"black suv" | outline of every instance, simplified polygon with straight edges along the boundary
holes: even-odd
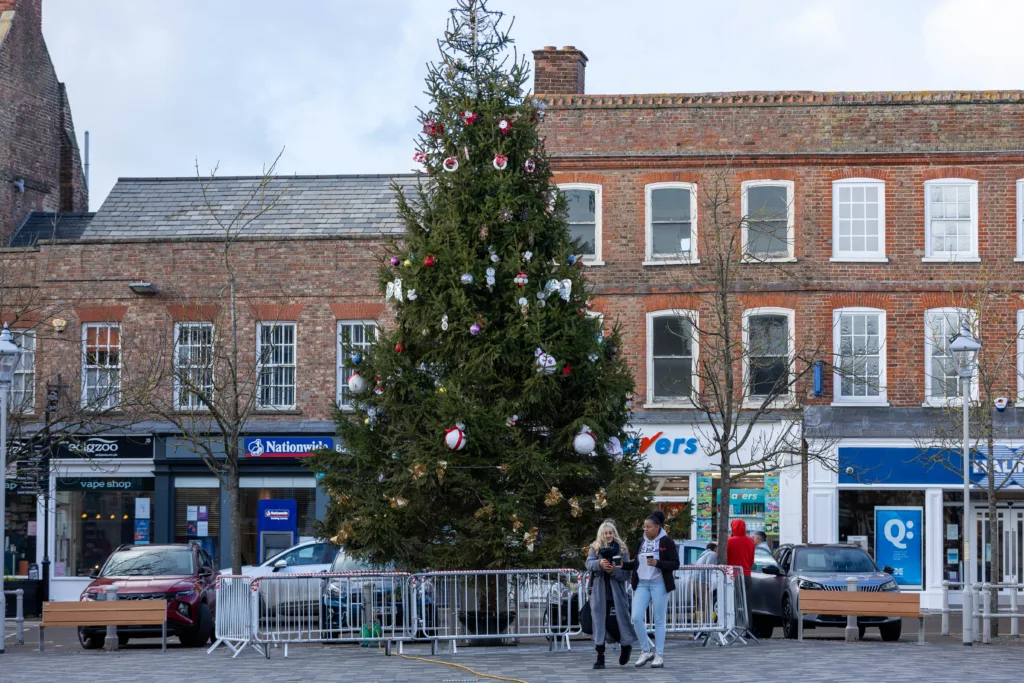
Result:
[[[101,600],[106,586],[116,585],[119,600],[159,599],[167,601],[167,632],[177,637],[185,647],[199,647],[214,637],[216,571],[208,554],[197,544],[146,545],[122,545],[107,559],[102,568],[92,574],[93,580],[82,594],[80,600]],[[117,627],[119,642],[122,646],[131,638],[161,637],[161,624]],[[85,649],[96,649],[102,647],[107,627],[79,627],[79,639]]]

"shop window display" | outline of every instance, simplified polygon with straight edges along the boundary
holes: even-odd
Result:
[[[35,495],[14,493],[8,491],[6,501],[6,522],[5,545],[3,556],[5,576],[28,576],[29,565],[36,562],[36,545],[37,535],[41,530],[37,529],[37,499]]]

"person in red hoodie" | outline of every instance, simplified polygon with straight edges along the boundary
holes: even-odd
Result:
[[[731,523],[732,535],[728,538],[727,547],[727,563],[732,566],[738,566],[742,568],[744,575],[743,579],[745,590],[745,594],[749,596],[750,590],[750,578],[755,552],[755,540],[747,535],[745,522],[741,519],[734,519]],[[749,627],[750,622],[749,611],[745,610],[743,615],[744,626]]]

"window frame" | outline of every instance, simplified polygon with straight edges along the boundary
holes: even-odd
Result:
[[[351,399],[348,403],[343,403],[343,393],[347,388],[347,383],[344,378],[345,372],[342,342],[343,326],[363,325],[364,329],[364,340],[366,336],[365,327],[372,327],[374,331],[374,340],[370,342],[364,342],[360,348],[366,348],[376,341],[379,331],[379,326],[377,320],[367,319],[348,319],[344,320],[337,320],[336,329],[336,402],[339,408],[344,411],[354,411]]]
[[[700,391],[700,378],[698,373],[699,361],[699,311],[687,309],[663,309],[646,313],[646,403],[645,408],[693,408],[696,404],[696,399]],[[692,357],[691,362],[691,396],[687,398],[664,400],[657,400],[654,391],[654,356],[653,352],[654,340],[654,320],[661,317],[688,318],[691,322],[692,335],[691,344]]]
[[[92,412],[103,412],[117,409],[120,404],[121,394],[121,385],[123,366],[123,347],[122,343],[123,329],[120,322],[90,322],[81,324],[81,406],[86,410]],[[87,348],[88,334],[90,329],[108,329],[108,340],[107,349],[112,348],[109,343],[109,330],[118,330],[118,362],[116,366],[91,366],[87,364]],[[108,370],[116,370],[117,380],[117,390],[112,396],[107,396],[102,406],[91,403],[88,397],[88,385],[87,377],[89,369]]]
[[[297,321],[282,321],[268,322],[258,321],[256,325],[256,355],[257,367],[256,400],[255,406],[257,411],[275,412],[293,410],[297,408],[298,364],[297,350],[298,352]],[[293,361],[290,366],[293,370],[293,379],[292,392],[293,402],[289,405],[275,405],[263,403],[260,398],[263,387],[264,367],[289,367],[289,365],[264,365],[263,358],[262,331],[264,327],[275,328],[289,326],[293,328]]]
[[[887,388],[887,355],[886,322],[887,312],[883,309],[868,307],[846,307],[833,310],[833,405],[838,406],[851,405],[888,407]],[[879,319],[879,352],[878,356],[879,368],[879,396],[869,396],[861,397],[841,395],[841,376],[837,370],[841,359],[841,319],[844,314],[876,314]]]
[[[1017,397],[1015,403],[1019,406],[1024,400],[1024,309],[1019,309],[1016,314],[1017,355],[1016,361],[1017,385]]]
[[[178,363],[179,357],[178,351],[180,338],[180,331],[182,327],[208,327],[210,331],[210,339],[211,401],[215,396],[214,359],[215,337],[215,326],[213,322],[205,321],[185,321],[174,323],[173,332],[174,336],[173,375],[173,403],[175,411],[183,412],[198,411],[209,411],[208,407],[200,401],[197,406],[183,406],[181,402],[181,395],[182,389],[179,383],[179,367]],[[188,369],[202,369],[197,365],[190,365]]]
[[[741,237],[742,261],[746,263],[769,263],[792,262],[797,261],[795,254],[795,182],[790,180],[779,180],[761,179],[741,182]],[[749,239],[748,235],[749,209],[748,191],[753,187],[780,186],[786,188],[787,206],[787,254],[782,256],[759,257],[748,253]]]
[[[934,397],[930,395],[930,370],[935,343],[929,318],[933,315],[956,313],[958,318],[958,323],[965,317],[967,317],[973,329],[978,330],[978,319],[975,311],[965,308],[950,306],[932,308],[924,310],[924,396],[923,407],[941,407],[962,405],[962,398],[959,386],[962,382],[958,377],[957,381],[958,387],[957,396],[952,398],[940,397]],[[976,365],[974,375],[971,382],[971,399],[976,400],[978,396],[978,371]]]
[[[925,248],[922,262],[931,263],[963,263],[980,262],[979,249],[978,181],[967,178],[950,177],[924,181]],[[968,185],[970,189],[971,219],[971,253],[963,255],[956,253],[933,253],[932,246],[931,210],[930,191],[933,187],[947,185]]]
[[[599,184],[589,183],[569,182],[565,183],[555,183],[560,193],[569,190],[580,190],[593,191],[595,195],[595,250],[593,255],[583,255],[583,266],[595,266],[604,265],[602,243],[603,225],[603,198],[602,194],[603,186]]]
[[[36,367],[35,358],[37,350],[38,336],[35,329],[17,328],[11,328],[10,331],[14,342],[23,352],[15,370],[8,396],[11,413],[26,415],[31,415],[35,413],[36,392]],[[21,404],[16,399],[16,380],[18,376],[28,376],[27,382],[32,391],[25,391]],[[24,345],[18,341],[27,338],[32,338],[32,349],[26,353]],[[30,371],[25,371],[25,361],[26,355],[30,355],[32,361]]]
[[[1016,182],[1016,196],[1017,250],[1016,261],[1024,261],[1024,179],[1018,179]]]
[[[750,389],[750,329],[749,322],[751,317],[773,315],[785,316],[788,320],[789,331],[788,340],[788,361],[789,373],[792,378],[795,374],[796,346],[795,323],[795,310],[781,307],[756,307],[743,310],[742,319],[742,333],[743,397],[743,408],[758,408],[763,405],[766,396],[756,395],[749,393]],[[779,394],[769,405],[772,409],[795,404],[796,398],[793,381],[790,380],[787,394]]]
[[[652,183],[645,185],[645,255],[644,266],[669,265],[679,265],[700,264],[697,239],[698,205],[698,183],[675,181]],[[653,227],[653,196],[655,191],[665,189],[681,189],[690,191],[690,241],[691,247],[687,256],[680,253],[672,255],[656,255],[654,250]]]
[[[836,262],[874,262],[887,263],[885,236],[886,232],[885,193],[885,180],[863,177],[856,178],[845,178],[832,181],[832,225],[833,249],[831,261]],[[844,252],[839,247],[839,209],[838,192],[843,186],[852,187],[864,187],[873,186],[879,189],[878,206],[878,220],[879,224],[878,249],[874,252],[867,251],[861,252],[852,251]]]

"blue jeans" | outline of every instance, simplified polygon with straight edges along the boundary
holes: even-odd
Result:
[[[654,580],[648,581],[640,580],[633,594],[632,607],[632,620],[643,652],[651,652],[651,644],[647,634],[645,619],[648,605],[653,602],[654,609],[655,635],[655,649],[657,654],[663,656],[666,631],[666,618],[669,595],[665,587],[663,578],[659,576]]]

